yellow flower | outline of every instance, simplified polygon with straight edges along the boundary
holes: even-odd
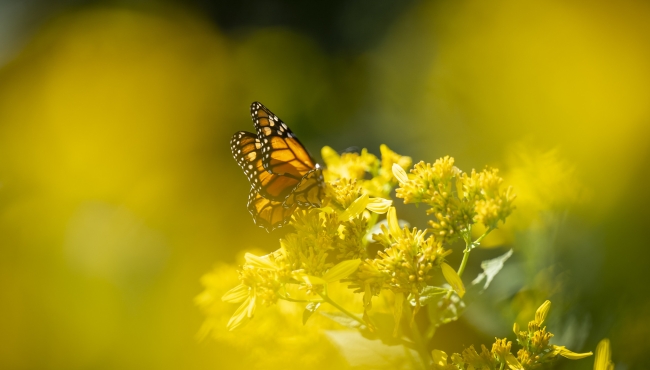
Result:
[[[363,179],[366,173],[372,170],[378,166],[378,161],[375,155],[368,153],[367,149],[362,149],[361,153],[344,153],[340,155],[330,147],[326,146],[321,150],[321,155],[326,166],[324,173],[324,177],[326,181],[332,181],[343,178],[354,180]]]
[[[386,145],[382,144],[380,147],[381,159],[381,167],[379,175],[383,177],[387,181],[392,181],[394,172],[394,166],[397,166],[403,170],[411,166],[412,161],[411,157],[406,156],[402,156],[396,153],[389,149]]]

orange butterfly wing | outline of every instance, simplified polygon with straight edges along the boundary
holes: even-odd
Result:
[[[257,225],[269,231],[282,227],[288,222],[297,205],[296,203],[289,207],[285,207],[282,202],[273,201],[263,197],[258,193],[250,191],[247,207]]]
[[[263,162],[264,168],[273,173],[282,174],[300,179],[316,167],[316,163],[302,144],[284,122],[259,102],[254,102],[251,106],[251,113],[262,148]]]
[[[249,180],[254,191],[271,200],[283,202],[289,196],[300,180],[292,177],[280,175],[267,171],[263,166],[261,150],[261,145],[256,135],[245,131],[241,131],[234,134],[231,140],[231,148],[233,155]]]
[[[324,183],[320,167],[313,159],[306,149],[287,125],[271,111],[259,102],[253,102],[251,106],[251,113],[256,129],[262,152],[262,164],[268,171],[301,180],[295,187],[292,193],[293,197],[289,196],[285,202],[285,206],[291,206],[294,197],[300,206],[309,206],[320,207],[323,194]]]
[[[234,157],[248,178],[251,185],[247,207],[257,225],[270,231],[286,224],[297,207],[320,207],[324,189],[322,170],[287,126],[269,110],[260,103],[254,102],[250,107],[257,134],[241,131],[234,134],[231,139],[231,149]]]
[[[234,134],[231,140],[231,149],[234,157],[248,178],[251,184],[247,207],[257,225],[269,231],[283,226],[287,223],[298,204],[285,206],[284,201],[290,195],[299,181],[285,176],[270,173],[263,168],[261,157],[260,145],[256,135],[249,132],[242,131]],[[279,193],[271,194],[277,190]],[[280,199],[272,199],[273,196]]]

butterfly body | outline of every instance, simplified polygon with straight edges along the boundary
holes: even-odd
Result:
[[[231,149],[235,159],[251,183],[251,188],[247,206],[257,225],[269,231],[284,226],[297,207],[320,207],[324,184],[321,168],[313,159],[302,144],[285,123],[258,101],[251,104],[251,114],[257,133],[241,131],[234,134],[231,139]]]

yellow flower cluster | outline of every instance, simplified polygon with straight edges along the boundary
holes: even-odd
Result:
[[[447,156],[438,160],[433,164],[418,162],[411,171],[409,176],[400,167],[393,167],[395,177],[399,180],[400,186],[395,193],[398,198],[403,198],[405,203],[424,203],[431,207],[426,212],[435,216],[435,220],[430,220],[429,224],[435,235],[444,241],[450,242],[463,235],[467,235],[473,223],[481,223],[489,230],[496,228],[499,221],[504,221],[514,210],[513,202],[516,196],[510,186],[504,192],[500,187],[502,180],[498,175],[498,170],[487,168],[479,173],[473,170],[469,174],[461,172],[454,164],[454,158]]]
[[[227,325],[232,330],[244,324],[246,318],[251,318],[257,305],[271,305],[279,299],[296,300],[289,292],[293,286],[310,296],[321,296],[324,300],[327,293],[327,284],[347,277],[357,269],[362,259],[368,258],[366,246],[368,242],[366,235],[377,220],[377,214],[386,213],[393,201],[383,198],[388,196],[397,183],[392,172],[393,165],[410,166],[412,159],[398,155],[383,145],[381,149],[382,160],[364,150],[359,153],[345,153],[340,155],[328,147],[323,148],[322,155],[327,166],[324,171],[326,192],[322,207],[295,211],[290,224],[295,230],[280,240],[280,249],[266,256],[260,257],[246,254],[246,262],[240,271],[240,284],[221,298],[226,302],[242,303]],[[304,302],[318,302],[307,299],[298,300]]]
[[[592,353],[574,353],[561,346],[549,344],[553,335],[543,326],[550,308],[549,300],[541,305],[524,332],[515,324],[514,329],[520,349],[513,355],[513,342],[497,337],[490,350],[482,344],[479,352],[472,346],[449,357],[442,351],[429,352],[417,327],[415,315],[424,306],[433,332],[440,325],[457,319],[466,303],[463,299],[466,291],[462,278],[471,250],[513,212],[515,196],[511,187],[503,189],[498,170],[489,168],[465,173],[456,167],[452,157],[440,158],[432,164],[422,162],[415,164],[408,175],[406,171],[412,164],[411,158],[399,155],[382,144],[380,159],[363,148],[359,153],[337,153],[329,147],[323,148],[325,191],[320,208],[297,209],[288,224],[294,228],[280,240],[280,248],[265,256],[245,255],[246,263],[239,269],[239,284],[221,297],[222,301],[241,304],[225,326],[230,330],[243,326],[253,315],[257,306],[281,305],[291,302],[304,304],[303,323],[324,303],[339,311],[321,311],[321,315],[347,327],[360,329],[365,337],[383,338],[394,345],[399,340],[418,351],[422,365],[436,369],[530,369],[539,368],[561,356],[571,359],[584,358]],[[396,195],[407,203],[425,203],[429,208],[426,213],[434,216],[426,230],[405,227],[397,217],[390,195],[399,184]],[[356,293],[363,293],[363,316],[334,301],[343,285],[334,282],[343,282]],[[222,312],[215,308],[215,279],[209,275],[203,280],[207,290],[197,298],[197,303],[207,312]],[[466,242],[462,261],[456,270],[444,260],[450,254],[449,243],[460,237]],[[391,292],[377,302],[376,310],[393,309],[393,334],[379,333],[387,328],[385,312],[372,312],[372,298],[385,292]],[[599,360],[602,368],[612,370],[609,352],[603,349]],[[474,240],[471,233],[473,224],[485,226],[486,233]],[[449,285],[433,286],[435,275],[443,278]],[[483,269],[494,276],[499,269],[487,266]],[[477,285],[474,281],[466,293],[476,294]],[[378,249],[375,255],[369,247],[372,242]],[[386,213],[386,219],[379,222],[379,215]],[[205,322],[217,322],[213,317]]]
[[[360,267],[359,271],[353,279],[351,287],[357,291],[377,295],[382,288],[388,288],[396,293],[411,294],[415,297],[417,302],[420,293],[427,283],[431,276],[430,271],[435,267],[439,268],[444,259],[452,251],[444,249],[441,241],[436,240],[432,237],[425,238],[427,232],[413,228],[412,230],[399,228],[395,208],[391,207],[387,214],[387,221],[388,227],[381,225],[382,233],[373,235],[373,239],[384,248],[378,252],[377,259],[367,259]],[[371,297],[366,297],[367,302]]]
[[[390,150],[387,146],[382,144],[380,147],[381,156],[381,160],[363,148],[360,153],[344,153],[340,155],[331,148],[326,146],[322,149],[321,154],[326,165],[324,172],[324,177],[327,182],[334,183],[338,180],[342,179],[355,180],[368,196],[387,198],[397,183],[393,175],[392,167],[397,164],[400,168],[405,169],[411,166],[412,160],[409,156],[402,156]],[[365,179],[369,173],[371,179]]]
[[[516,358],[511,352],[512,342],[497,338],[490,352],[483,344],[480,355],[471,345],[460,354],[453,354],[451,358],[452,364],[448,363],[446,352],[434,350],[432,354],[434,361],[434,369],[438,370],[447,369],[475,369],[488,370],[505,367],[515,370],[526,370],[539,368],[546,364],[556,360],[558,355],[573,360],[580,359],[591,356],[593,352],[581,353],[575,353],[562,346],[553,345],[549,344],[549,340],[553,335],[546,331],[546,327],[542,327],[550,309],[551,303],[547,300],[537,310],[535,319],[528,324],[528,331],[519,331],[519,326],[515,323],[514,328],[518,344],[522,347],[517,353]]]

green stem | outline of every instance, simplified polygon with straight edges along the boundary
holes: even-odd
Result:
[[[410,304],[408,302],[404,302],[405,307],[403,320],[407,322],[414,342],[417,348],[417,350],[423,363],[424,368],[427,369],[429,368],[431,362],[431,358],[428,353],[427,347],[417,326],[415,322]]]
[[[305,303],[316,303],[323,302],[323,300],[305,300],[290,298],[291,297],[282,296],[281,294],[277,294],[280,299],[292,302]]]
[[[466,247],[466,248],[463,253],[464,253],[464,255],[460,266],[458,272],[457,272],[459,277],[462,277],[462,275],[466,266],[469,256],[471,250],[470,249]]]
[[[467,237],[463,237],[466,243],[466,246],[463,252],[464,254],[463,259],[457,273],[461,278],[467,264],[471,250],[475,247],[478,246],[484,237],[494,229],[489,228],[478,238],[472,242],[470,232],[471,234],[471,228],[467,233]]]
[[[377,213],[371,212],[371,215],[366,228],[366,233],[368,233],[374,226],[377,222],[379,216]],[[363,248],[367,247],[368,243],[369,243],[366,237],[368,235],[363,235],[362,245],[365,247]]]
[[[327,294],[323,292],[324,293],[318,293],[322,298],[324,303],[325,302],[326,302],[333,306],[358,323],[363,326],[367,326],[365,322],[360,318],[356,315],[350,312],[349,311],[332,300],[331,300]]]

